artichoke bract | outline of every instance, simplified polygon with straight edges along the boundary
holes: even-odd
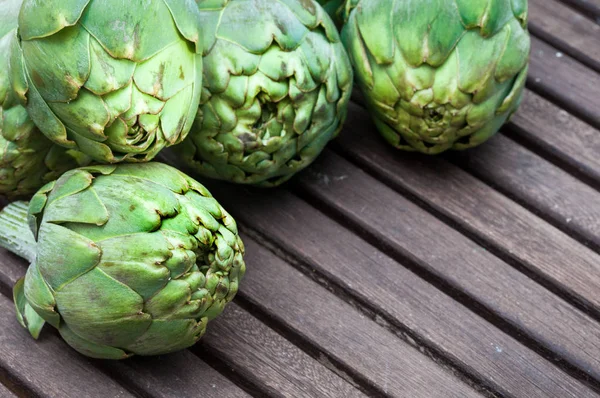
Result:
[[[348,51],[355,70],[357,81],[364,95],[365,101],[380,132],[389,143],[400,149],[436,154],[449,149],[464,149],[481,144],[497,132],[520,104],[527,73],[530,48],[530,39],[527,30],[527,0],[405,0],[401,1],[349,0],[346,5],[346,23],[342,31],[342,39]]]
[[[327,143],[338,134],[345,119],[353,81],[351,66],[334,24],[321,6],[312,0],[235,0],[198,0],[202,21],[202,34],[204,41],[204,87],[198,116],[187,139],[174,148],[180,158],[189,166],[202,175],[239,183],[273,186],[280,184],[311,163],[319,154]]]
[[[344,11],[345,1],[347,0],[316,0],[325,10],[338,25],[341,26]]]
[[[208,321],[216,317],[233,298],[245,271],[244,250],[235,222],[202,185],[172,167],[159,163],[90,166],[70,171],[57,180],[46,185],[35,194],[30,203],[16,202],[6,207],[0,215],[0,244],[31,261],[26,276],[15,285],[14,296],[19,321],[36,339],[45,321],[57,328],[64,340],[82,354],[95,358],[120,359],[133,355],[154,355],[172,352],[191,346],[204,334]]]
[[[0,195],[15,197],[31,195],[46,183],[59,177],[63,172],[76,167],[86,165],[90,159],[86,156],[76,151],[66,149],[54,144],[46,138],[35,126],[13,91],[10,84],[9,60],[11,44],[16,40],[17,17],[22,1],[18,0],[1,1],[2,14],[0,16]]]
[[[194,120],[201,94],[202,68],[198,10],[193,0],[48,0],[44,1],[24,0],[19,17],[19,39],[11,58],[11,71],[14,87],[34,122],[51,141],[68,148],[79,150],[99,162],[115,163],[125,161],[133,162],[150,160],[164,147],[176,144],[184,139]]]

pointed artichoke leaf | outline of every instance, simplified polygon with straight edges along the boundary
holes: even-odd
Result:
[[[27,106],[27,110],[29,115],[35,124],[46,137],[60,145],[67,148],[76,148],[76,143],[68,139],[66,127],[58,118],[49,106],[40,95],[36,87],[32,83],[28,77],[26,80]]]
[[[105,225],[109,218],[108,211],[96,193],[93,186],[80,192],[59,198],[51,202],[46,208],[44,214],[44,221],[51,223],[67,223],[69,222],[87,224],[92,224],[98,226]]]
[[[137,65],[134,76],[133,77],[137,87],[143,92],[165,101],[171,98],[186,87],[193,85],[193,80],[186,77],[195,75],[195,67],[196,55],[192,53],[186,53],[185,48],[188,44],[183,41],[179,41],[172,44],[155,55],[151,58]],[[181,55],[186,54],[185,58]]]
[[[274,41],[285,51],[290,51],[295,49],[309,31],[290,10],[279,2],[267,2],[259,0],[251,0],[247,2],[234,2],[229,3],[221,18],[220,26],[217,37],[236,43],[248,51],[255,54],[262,54]],[[259,15],[264,14],[277,15],[277,25],[272,18],[238,18],[249,12]]]
[[[63,323],[58,329],[61,336],[70,346],[83,355],[93,358],[118,360],[125,359],[133,355],[124,351],[124,350],[106,345],[102,345],[85,339],[73,332],[68,325]]]
[[[96,95],[104,95],[122,88],[130,83],[136,66],[134,62],[124,59],[116,59],[110,56],[93,37],[90,41],[91,72],[88,79],[85,83],[85,87]]]
[[[53,326],[58,327],[60,320],[60,316],[56,311],[56,303],[53,295],[49,287],[42,276],[37,265],[37,262],[33,262],[28,269],[26,275],[24,285],[24,294],[28,303],[42,318]]]
[[[202,23],[199,11],[198,6],[194,0],[164,0],[181,35],[191,42],[195,44],[196,53],[200,54],[202,52],[201,29]]]
[[[168,242],[160,232],[141,233],[115,237],[98,242],[103,254],[98,267],[108,275],[132,289],[145,300],[149,299],[168,283],[171,274],[168,268],[162,264],[169,260],[171,253]]]
[[[197,342],[205,332],[207,322],[206,317],[197,322],[193,319],[171,320],[154,320],[152,324],[145,334],[134,343],[127,346],[127,349],[140,355],[155,355],[164,354],[177,351],[191,346]]]
[[[184,175],[173,167],[158,163],[145,163],[143,167],[138,167],[135,165],[124,164],[119,166],[114,172],[114,175],[129,176],[145,180],[152,183],[161,185],[176,193],[185,193],[189,188],[189,184]],[[174,172],[172,173],[165,173],[165,168]]]
[[[51,288],[53,291],[57,291],[70,282],[93,269],[100,262],[101,254],[100,250],[94,242],[62,226],[46,222],[45,218],[40,230],[37,251],[38,255],[37,260],[37,265],[44,280]]]
[[[80,21],[83,27],[92,34],[101,45],[113,58],[126,59],[137,62],[143,61],[153,56],[174,42],[181,40],[177,33],[178,31],[173,18],[168,18],[171,14],[164,0],[155,0],[123,2],[122,0],[105,0],[101,1],[91,1]]]
[[[22,41],[21,45],[27,70],[29,71],[30,77],[42,97],[48,102],[67,102],[76,98],[80,89],[86,81],[90,72],[90,56],[89,52],[90,36],[85,30],[77,27],[68,27],[42,40]],[[66,48],[69,52],[68,56],[64,53]]]
[[[30,40],[45,37],[57,32],[66,27],[76,24],[90,0],[46,0],[41,2],[36,0],[25,0],[22,5],[19,17],[19,32],[23,40]]]
[[[91,185],[93,178],[91,174],[83,170],[77,170],[73,170],[66,173],[54,183],[47,200],[47,204],[51,204],[52,202],[65,196],[74,194],[83,191]]]
[[[43,318],[38,315],[29,304],[24,294],[24,279],[22,278],[18,280],[13,289],[13,297],[18,321],[24,328],[28,330],[33,337],[37,339],[45,322]]]
[[[134,341],[146,331],[152,322],[150,315],[143,312],[143,298],[130,288],[114,279],[98,268],[95,268],[75,278],[55,292],[57,307],[66,324],[77,334],[95,343],[119,347],[123,347]]]

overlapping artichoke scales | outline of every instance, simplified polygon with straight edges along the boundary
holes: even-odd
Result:
[[[530,43],[526,25],[527,17],[527,2],[523,0],[409,0],[385,4],[371,0],[350,0],[347,4],[348,21],[341,35],[356,69],[357,78],[380,131],[388,141],[399,148],[437,154],[448,149],[462,149],[480,144],[494,134],[519,105],[525,81]]]
[[[33,119],[47,137],[65,147],[78,149],[101,162],[117,163],[123,161],[135,162],[151,160],[162,148],[181,142],[191,127],[200,98],[202,74],[198,9],[192,0],[107,1],[93,0],[45,1],[25,0],[19,19],[19,42],[12,58],[15,86]]]
[[[3,14],[0,18],[0,188],[0,194],[12,197],[24,196],[32,194],[44,184],[59,177],[62,173],[70,169],[87,164],[90,160],[80,153],[59,147],[44,137],[29,117],[24,107],[21,106],[11,88],[10,81],[9,61],[11,45],[16,39],[17,18],[21,0],[3,2]]]
[[[204,88],[198,115],[187,140],[176,148],[186,162],[201,174],[214,178],[266,186],[278,185],[312,162],[330,140],[338,134],[344,121],[352,86],[352,70],[334,25],[323,9],[311,0],[306,1],[290,0],[274,2],[269,0],[211,1],[199,0],[205,45],[204,68]]]
[[[98,166],[74,170],[44,188],[32,199],[29,212],[30,224],[37,238],[37,257],[27,273],[24,289],[26,300],[36,312],[59,330],[64,339],[77,350],[91,357],[119,359],[132,355],[153,355],[175,351],[192,345],[204,334],[207,322],[217,316],[236,294],[239,282],[245,271],[243,256],[244,248],[234,221],[203,186],[171,167],[156,162],[138,165]]]

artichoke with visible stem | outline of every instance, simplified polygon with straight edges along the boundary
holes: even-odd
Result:
[[[0,212],[0,244],[31,261],[26,277],[15,284],[14,297],[19,321],[36,339],[45,321],[55,327],[68,344],[84,355],[97,358],[120,359],[133,355],[156,355],[175,351],[191,346],[204,334],[208,321],[216,317],[233,298],[245,271],[243,258],[244,248],[233,219],[202,185],[172,167],[159,163],[92,166],[69,171],[56,181],[46,185],[33,197],[27,209],[26,202],[15,202]]]
[[[11,43],[17,39],[16,34],[18,13],[22,0],[7,0],[0,2],[0,8],[3,12],[0,16],[0,195],[11,197],[18,197],[31,195],[46,183],[59,177],[63,172],[76,167],[85,165],[91,161],[88,157],[77,151],[66,149],[54,144],[43,136],[31,120],[25,109],[19,102],[11,87],[9,79],[9,63]]]
[[[114,163],[125,161],[138,162],[151,160],[161,149],[182,141],[188,132],[196,114],[202,87],[202,66],[199,12],[193,0],[134,0],[130,1],[110,0],[24,0],[19,16],[18,40],[11,58],[11,73],[15,89],[34,122],[51,141],[68,148],[79,150],[99,162]]]
[[[449,149],[464,149],[481,144],[495,134],[518,107],[521,101],[527,73],[530,48],[530,39],[527,30],[527,0],[407,0],[399,1],[349,0],[346,4],[346,22],[342,31],[342,38],[352,61],[358,83],[364,95],[365,101],[380,132],[386,140],[397,148],[431,154],[437,154]]]
[[[197,0],[202,18],[202,33],[204,40],[204,88],[198,116],[187,139],[173,149],[185,164],[204,176],[240,183],[273,186],[280,184],[311,163],[320,153],[328,142],[338,134],[345,119],[353,81],[351,66],[334,24],[321,6],[312,0],[235,0]]]

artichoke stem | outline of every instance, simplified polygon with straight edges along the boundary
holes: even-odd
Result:
[[[29,227],[27,218],[29,202],[18,201],[10,204],[3,209],[0,213],[0,246],[30,261],[31,262],[35,260],[36,252],[36,243],[33,235]]]

